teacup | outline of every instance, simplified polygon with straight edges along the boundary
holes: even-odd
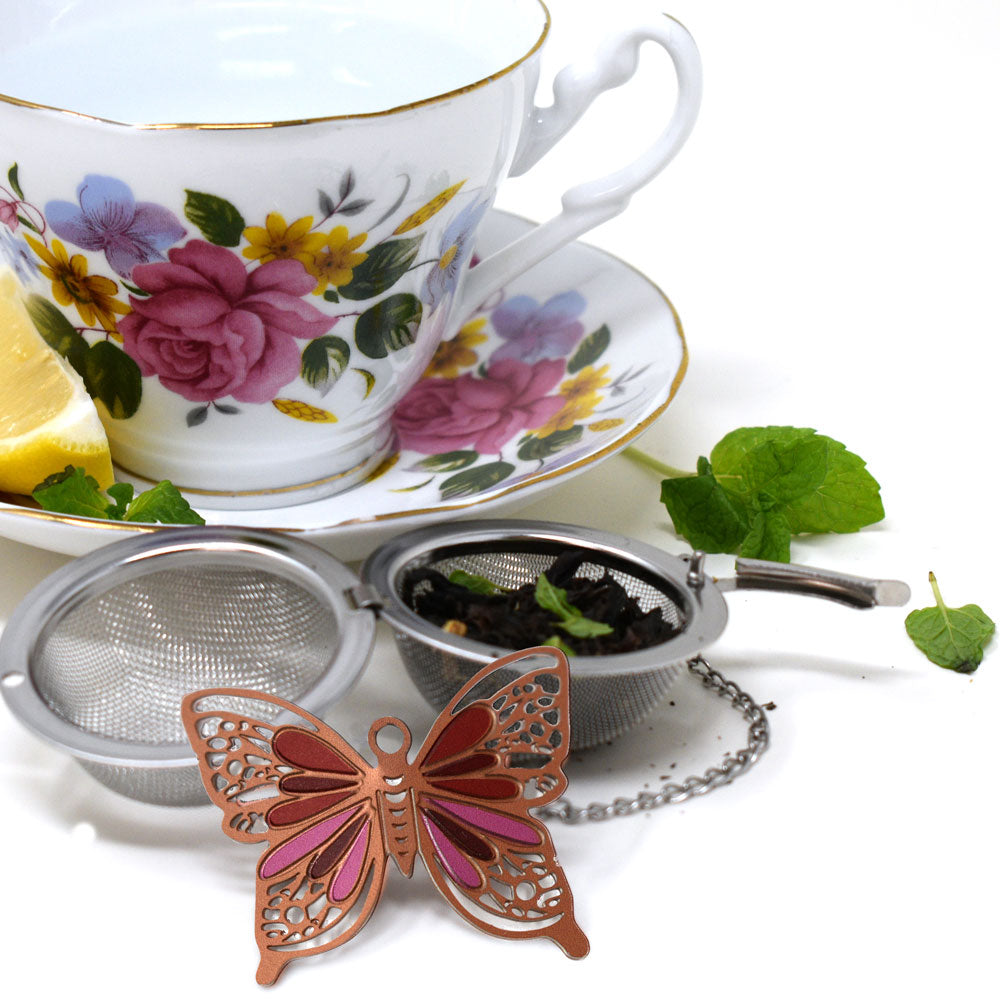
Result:
[[[585,69],[569,67],[554,79],[555,104],[539,109],[532,103],[550,15],[541,0],[160,0],[154,8],[126,0],[0,0],[0,260],[15,272],[39,331],[80,371],[105,423],[114,459],[126,477],[172,481],[204,506],[279,506],[333,494],[366,478],[392,448],[392,409],[423,373],[437,346],[473,308],[522,271],[625,208],[632,193],[653,178],[682,146],[694,122],[700,97],[700,63],[689,33],[666,15],[617,33]],[[679,98],[663,133],[650,150],[618,173],[568,190],[560,214],[471,269],[476,233],[504,178],[526,171],[567,132],[598,93],[629,80],[646,39],[665,47],[676,67]]]

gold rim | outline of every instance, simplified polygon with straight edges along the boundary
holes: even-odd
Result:
[[[614,455],[650,427],[666,410],[675,397],[686,374],[689,363],[688,345],[680,317],[672,302],[655,281],[621,258],[591,244],[575,241],[596,251],[632,271],[658,293],[670,311],[681,346],[682,355],[666,399],[647,417],[624,434],[593,454],[529,480],[520,482],[486,497],[472,498],[467,502],[379,514],[372,517],[357,517],[317,527],[277,527],[266,529],[286,533],[301,533],[312,534],[357,526],[382,524],[403,518],[415,518],[470,509],[586,468]],[[74,515],[63,515],[21,506],[16,496],[0,493],[0,501],[12,504],[16,509],[0,507],[0,517],[7,514],[81,527],[126,532],[142,532],[166,530],[178,530],[178,526],[141,524],[85,518]],[[214,527],[244,527],[238,524],[213,526]]]
[[[358,473],[367,465],[371,465],[373,470],[380,464],[373,456],[349,468],[334,474],[307,482],[285,487],[256,490],[224,491],[190,487],[181,485],[177,487],[179,491],[188,496],[214,498],[231,498],[236,499],[293,494],[325,485]],[[125,466],[116,462],[115,467],[140,484],[145,483],[152,487],[156,485],[156,481],[136,473]]]
[[[290,127],[340,121],[380,118],[446,101],[482,88],[511,73],[530,59],[540,50],[549,33],[551,25],[551,15],[543,0],[536,0],[543,13],[544,23],[541,33],[530,50],[513,63],[489,76],[465,86],[434,96],[380,111],[268,122],[192,123],[128,123],[45,104],[40,104],[6,94],[0,93],[0,102],[23,108],[55,112],[76,118],[131,129],[151,131],[186,130],[227,131]]]

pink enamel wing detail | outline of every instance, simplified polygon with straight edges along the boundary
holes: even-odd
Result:
[[[360,932],[383,892],[388,857],[410,878],[418,855],[441,894],[461,916],[487,933],[506,938],[550,937],[569,957],[582,958],[590,944],[575,921],[571,891],[545,826],[530,811],[557,799],[567,787],[562,767],[569,747],[569,667],[565,656],[555,648],[538,647],[497,659],[469,680],[443,711],[411,761],[411,734],[402,720],[386,717],[373,722],[367,739],[377,761],[374,767],[325,723],[279,698],[251,691],[216,688],[186,697],[181,711],[209,798],[224,811],[223,832],[238,842],[268,844],[257,866],[256,935],[261,957],[256,980],[263,985],[274,983],[289,960],[336,948]],[[396,750],[385,749],[395,731]]]

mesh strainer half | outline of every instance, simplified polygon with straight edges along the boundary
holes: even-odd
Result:
[[[681,668],[720,636],[729,617],[722,591],[739,588],[768,589],[825,597],[856,608],[905,603],[909,595],[907,585],[894,581],[876,581],[823,570],[752,560],[737,560],[737,576],[731,580],[714,580],[703,574],[701,553],[678,557],[626,537],[570,525],[519,520],[473,521],[417,530],[398,537],[375,552],[362,567],[362,576],[381,596],[381,617],[393,627],[401,655],[416,686],[435,708],[442,708],[463,683],[488,663],[509,651],[446,632],[413,611],[417,591],[408,578],[415,568],[432,568],[447,576],[457,569],[480,576],[504,588],[516,588],[535,581],[568,548],[585,549],[587,557],[577,574],[599,580],[607,571],[646,612],[655,608],[682,631],[669,640],[645,649],[616,655],[572,657],[571,662],[571,748],[580,750],[611,741],[639,723],[663,698]]]
[[[141,536],[114,544],[64,566],[36,587],[18,606],[0,637],[3,694],[14,714],[41,737],[71,754],[101,782],[130,797],[157,804],[193,804],[207,801],[196,762],[180,721],[180,703],[185,694],[206,687],[246,688],[276,694],[317,715],[343,696],[363,670],[371,651],[375,623],[372,613],[355,609],[344,596],[359,580],[324,552],[291,536],[237,529],[195,528]]]

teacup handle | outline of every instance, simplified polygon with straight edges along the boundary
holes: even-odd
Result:
[[[535,107],[514,159],[511,176],[522,174],[546,154],[575,124],[599,94],[628,82],[637,70],[641,43],[652,40],[662,46],[673,60],[679,91],[670,121],[653,146],[631,164],[607,176],[570,188],[562,197],[562,212],[479,263],[467,276],[461,298],[471,307],[477,306],[513,278],[590,229],[622,212],[635,192],[654,178],[673,158],[689,136],[698,113],[702,87],[701,62],[695,42],[686,28],[668,15],[629,29],[603,43],[590,65],[573,65],[563,68],[553,80],[554,102],[549,108]]]

